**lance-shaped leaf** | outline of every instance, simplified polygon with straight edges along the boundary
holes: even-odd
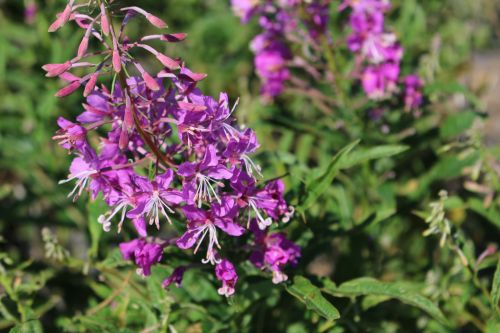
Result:
[[[359,140],[352,143],[345,147],[339,152],[335,155],[324,173],[309,184],[306,189],[306,197],[302,204],[298,208],[303,211],[311,206],[328,188],[331,184],[338,173],[346,162],[348,156],[351,151],[359,144]]]
[[[366,149],[359,149],[346,156],[341,165],[342,169],[351,167],[362,163],[367,161],[390,157],[401,153],[409,149],[409,147],[404,145],[384,145]]]
[[[498,310],[498,306],[500,299],[500,259],[499,259],[496,270],[494,275],[492,287],[491,292],[491,300],[492,304],[493,312],[500,316],[500,312]]]
[[[103,232],[103,228],[101,224],[98,223],[99,216],[105,212],[107,208],[106,204],[103,200],[101,194],[94,201],[90,201],[87,206],[88,216],[88,227],[90,236],[90,240],[91,244],[89,251],[89,257],[94,258],[98,255],[99,242]]]
[[[294,277],[294,283],[286,288],[289,293],[297,298],[306,305],[308,309],[312,310],[328,320],[335,320],[341,317],[338,311],[321,293],[320,289],[311,283],[308,279],[301,276]]]
[[[430,300],[417,292],[416,292],[403,283],[389,283],[379,281],[373,278],[363,277],[346,282],[337,287],[333,282],[326,280],[323,291],[337,297],[370,296],[384,296],[396,299],[404,303],[418,308],[424,311],[442,323],[446,324],[447,321],[440,309]]]

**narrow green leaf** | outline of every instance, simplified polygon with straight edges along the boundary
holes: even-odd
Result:
[[[341,168],[349,168],[353,166],[370,160],[374,160],[393,156],[401,153],[409,149],[409,147],[404,145],[384,145],[368,149],[358,150],[353,152],[346,157],[341,164]]]
[[[490,208],[485,208],[482,201],[476,198],[471,198],[467,203],[469,209],[480,215],[493,225],[494,225],[498,228],[500,228],[500,213],[494,206],[488,207]]]
[[[402,283],[391,283],[381,282],[375,279],[365,277],[346,282],[337,287],[332,283],[325,283],[324,291],[334,296],[342,297],[363,296],[371,295],[372,296],[385,296],[397,299],[406,304],[414,306],[426,312],[433,317],[443,323],[447,323],[446,319],[440,310],[432,301],[418,293],[410,289]]]
[[[87,208],[88,214],[88,225],[90,236],[91,245],[89,251],[89,257],[93,258],[97,257],[98,253],[99,245],[99,241],[103,232],[102,225],[98,223],[98,217],[106,211],[106,206],[100,194],[94,201],[89,201]]]
[[[43,333],[42,325],[41,324],[39,320],[33,319],[17,325],[10,330],[9,333]]]
[[[498,311],[498,306],[500,299],[500,259],[499,259],[496,270],[494,275],[492,287],[491,292],[491,299],[493,311],[495,313],[500,314]]]
[[[482,104],[478,97],[474,94],[465,86],[456,82],[434,82],[436,83],[427,84],[424,89],[424,92],[426,95],[438,93],[447,94],[461,94],[476,108],[481,109]]]
[[[500,332],[500,321],[497,319],[491,319],[487,322],[486,327],[486,332],[484,333],[496,333]]]
[[[325,298],[324,298],[319,289],[311,283],[308,279],[301,276],[297,276],[294,280],[294,283],[286,288],[289,293],[294,296],[306,305],[308,309],[312,310],[314,311],[328,320],[335,320],[341,317],[337,309]]]
[[[331,184],[341,168],[344,163],[347,156],[358,144],[360,140],[358,140],[345,147],[339,152],[333,158],[325,172],[319,177],[312,181],[307,187],[306,191],[307,195],[304,201],[300,206],[299,209],[305,210],[311,206],[328,188]]]
[[[462,133],[471,127],[474,121],[477,117],[476,113],[469,111],[462,112],[456,113],[448,117],[442,125],[440,129],[440,134],[442,138],[447,139],[454,137]]]

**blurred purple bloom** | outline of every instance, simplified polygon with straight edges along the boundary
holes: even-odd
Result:
[[[126,260],[134,260],[136,265],[139,267],[138,272],[140,275],[147,276],[151,275],[151,266],[161,261],[163,253],[163,247],[156,243],[149,243],[145,240],[141,238],[142,239],[136,239],[129,242],[120,243],[119,247],[123,257]]]

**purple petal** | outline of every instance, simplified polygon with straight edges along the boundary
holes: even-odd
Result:
[[[181,237],[177,239],[176,244],[179,248],[184,249],[188,249],[192,247],[196,242],[200,236],[201,234],[198,229],[190,229],[192,230],[187,230]]]
[[[231,220],[229,219],[216,219],[214,222],[215,225],[226,233],[232,236],[236,236],[236,237],[240,236],[245,232],[245,228],[242,227]]]

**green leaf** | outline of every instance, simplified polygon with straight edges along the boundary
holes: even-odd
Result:
[[[500,213],[493,205],[488,208],[485,208],[482,201],[476,198],[472,198],[466,203],[468,204],[468,208],[485,218],[485,219],[493,225],[494,225],[498,228],[500,228]]]
[[[93,201],[89,201],[87,208],[88,214],[88,226],[90,235],[91,245],[89,251],[88,250],[89,257],[93,258],[97,257],[98,253],[99,245],[99,241],[103,232],[103,228],[101,224],[98,223],[98,217],[106,211],[107,206],[103,200],[101,194]]]
[[[360,140],[358,140],[345,147],[339,152],[333,158],[325,172],[319,177],[314,180],[307,186],[306,191],[306,197],[304,201],[300,206],[299,209],[303,211],[308,208],[327,190],[342,167],[345,162],[348,155],[358,144]]]
[[[425,85],[424,92],[426,95],[438,93],[451,94],[462,94],[476,109],[481,109],[482,104],[478,97],[473,94],[467,87],[456,82],[436,82]]]
[[[343,161],[341,165],[341,169],[348,168],[353,166],[370,160],[374,160],[393,156],[401,153],[409,149],[409,147],[404,145],[383,145],[368,149],[360,149],[349,154]]]
[[[492,304],[493,312],[500,314],[498,311],[498,306],[500,299],[500,259],[499,259],[496,270],[494,275],[492,287],[491,292],[491,300]]]
[[[337,309],[325,298],[324,298],[319,289],[311,283],[308,279],[301,276],[297,276],[294,280],[294,283],[286,288],[289,293],[297,298],[307,306],[307,308],[314,311],[328,320],[335,320],[341,317]]]
[[[440,129],[440,134],[442,138],[447,139],[451,138],[463,133],[472,126],[473,123],[477,116],[477,114],[473,112],[469,111],[464,111],[466,112],[461,112],[450,115],[443,124]]]
[[[491,319],[487,322],[486,327],[486,333],[496,333],[500,332],[500,321],[497,319]]]
[[[446,319],[438,307],[430,300],[418,293],[410,289],[402,283],[388,283],[379,281],[373,278],[364,277],[346,282],[337,287],[330,281],[326,280],[324,291],[334,296],[342,297],[363,296],[385,296],[397,299],[404,303],[417,307],[424,311],[442,323],[447,323]]]
[[[32,320],[28,320],[27,322],[19,324],[12,328],[9,332],[12,333],[42,333],[43,331],[42,326],[39,320],[33,319]]]

